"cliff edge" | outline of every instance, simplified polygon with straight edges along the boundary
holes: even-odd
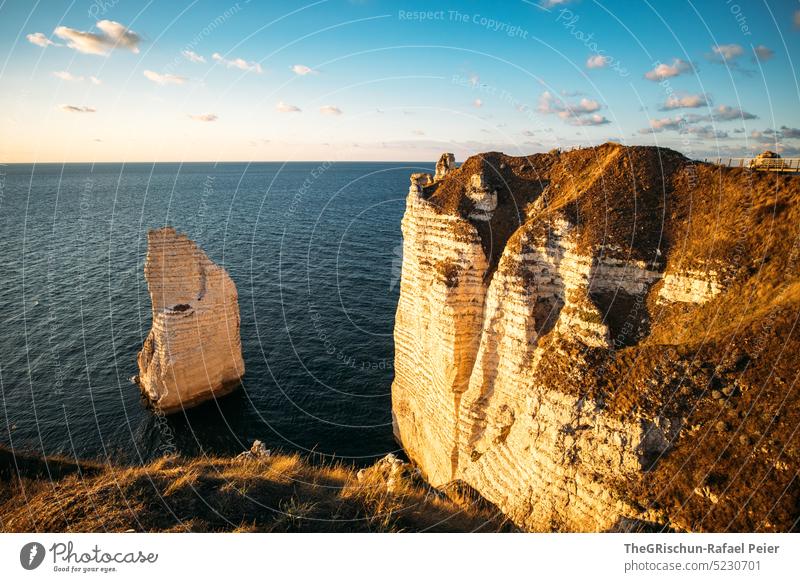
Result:
[[[241,348],[238,297],[235,285],[225,270],[212,262],[193,241],[169,227],[148,232],[148,251],[145,266],[145,275],[152,303],[152,327],[138,356],[139,375],[138,382],[145,396],[161,411],[169,413],[193,406],[209,399],[229,393],[237,387],[244,372]]]
[[[515,530],[501,514],[468,492],[451,491],[446,495],[431,489],[392,454],[363,469],[333,461],[264,449],[257,441],[251,450],[233,457],[206,455],[195,458],[165,456],[143,465],[129,466],[26,454],[0,447],[0,532],[426,532],[499,532]]]
[[[404,239],[401,287],[395,327],[395,379],[392,390],[395,435],[434,487],[459,482],[468,484],[527,531],[677,530],[682,531],[793,531],[800,516],[800,410],[795,382],[800,368],[797,320],[800,315],[800,178],[697,163],[667,148],[608,145],[518,158],[494,152],[471,157],[458,167],[444,155],[435,175],[413,174],[402,226]]]

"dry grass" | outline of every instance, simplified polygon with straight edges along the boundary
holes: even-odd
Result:
[[[379,471],[368,468],[359,482],[354,468],[338,463],[316,465],[297,454],[276,454],[264,460],[228,458],[163,458],[141,467],[102,466],[94,463],[15,456],[0,450],[0,530],[7,532],[118,532],[122,531],[261,532],[418,532],[504,531],[510,528],[501,515],[483,501],[467,495],[455,494],[451,498],[432,489],[407,470],[394,484],[388,492],[385,476]],[[48,466],[54,468],[52,478],[48,477]]]

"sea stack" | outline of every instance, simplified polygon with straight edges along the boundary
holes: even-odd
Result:
[[[148,232],[148,251],[144,270],[152,304],[152,328],[138,356],[139,375],[138,381],[143,393],[155,408],[165,413],[170,413],[194,406],[204,401],[229,393],[239,385],[244,369],[241,347],[238,296],[234,282],[223,268],[217,265],[189,238],[169,227]]]
[[[458,168],[444,155],[434,181],[414,174],[401,227],[404,239],[401,284],[395,327],[395,377],[392,390],[394,432],[411,460],[436,488],[465,483],[495,505],[521,528],[531,531],[789,531],[796,526],[799,391],[790,389],[800,370],[800,358],[786,355],[800,350],[800,333],[795,326],[800,302],[797,250],[800,178],[699,163],[665,148],[608,145],[515,158],[494,152],[471,157]]]

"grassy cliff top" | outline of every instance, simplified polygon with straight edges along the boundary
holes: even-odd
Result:
[[[7,532],[240,532],[436,532],[497,531],[509,528],[502,515],[475,496],[455,489],[447,495],[434,491],[413,475],[407,464],[390,484],[387,468],[380,463],[362,471],[360,479],[356,470],[341,463],[315,464],[297,454],[274,454],[264,458],[233,458],[213,457],[195,458],[165,457],[143,466],[112,466],[60,458],[40,458],[0,449],[0,531]]]

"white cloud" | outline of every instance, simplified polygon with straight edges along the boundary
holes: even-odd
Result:
[[[582,98],[579,103],[577,107],[573,106],[573,110],[583,113],[589,113],[594,112],[600,109],[600,104],[596,101],[586,98]]]
[[[698,120],[707,121],[732,121],[738,119],[756,119],[758,116],[743,110],[741,107],[732,107],[729,105],[720,105],[719,107],[715,107],[711,115],[705,115],[698,118]]]
[[[800,157],[800,148],[779,143],[774,146],[776,152],[786,157]]]
[[[743,110],[741,108],[724,105],[720,105],[712,110],[710,114],[704,115],[688,114],[684,116],[685,120],[689,123],[708,122],[719,122],[756,119],[756,115]]]
[[[571,125],[582,126],[602,125],[610,122],[605,117],[596,113],[601,109],[601,105],[597,101],[585,97],[580,99],[577,103],[569,103],[561,98],[556,98],[550,91],[546,91],[539,97],[538,112],[546,114],[554,114]],[[565,95],[570,93],[561,92]]]
[[[601,107],[597,101],[583,97],[578,103],[570,104],[562,99],[557,100],[549,91],[545,91],[540,97],[538,108],[540,112],[550,114],[558,114],[561,118],[588,113],[592,113],[598,111]]]
[[[300,108],[294,105],[288,104],[282,101],[279,101],[276,106],[276,110],[280,112],[285,113],[301,112]]]
[[[195,63],[205,63],[206,59],[202,56],[190,50],[183,50],[181,54],[189,61]]]
[[[711,126],[705,125],[707,126],[689,126],[684,129],[683,133],[694,135],[702,139],[724,139],[730,137],[726,131],[713,129]]]
[[[572,116],[568,121],[571,125],[580,126],[597,126],[611,123],[606,117],[599,114],[593,114],[586,116]]]
[[[316,74],[318,72],[305,65],[300,64],[296,64],[291,67],[291,69],[294,73],[300,76],[305,76],[311,74]]]
[[[71,82],[82,82],[88,80],[91,84],[96,85],[101,85],[102,81],[98,78],[94,76],[89,76],[88,79],[86,77],[74,75],[67,71],[55,71],[51,74],[56,77],[64,81]]]
[[[712,50],[715,55],[727,61],[734,60],[743,54],[744,51],[742,46],[737,44],[725,44],[723,45],[717,45],[712,47]]]
[[[800,128],[794,128],[784,125],[778,130],[776,130],[769,128],[762,131],[754,130],[750,133],[750,137],[764,144],[770,144],[787,139],[800,139]]]
[[[544,91],[541,95],[539,99],[539,103],[537,108],[539,112],[547,114],[556,113],[561,110],[555,105],[553,95],[548,91]]]
[[[324,115],[335,116],[341,115],[343,113],[341,109],[335,106],[329,105],[324,106],[320,107],[320,113]]]
[[[56,71],[51,74],[56,77],[64,81],[73,82],[80,82],[85,79],[81,76],[73,76],[70,72],[66,71]]]
[[[768,60],[774,56],[774,51],[764,45],[759,45],[754,47],[755,59],[763,62]]]
[[[483,103],[481,99],[475,99],[472,104],[473,106],[477,108],[481,108],[483,105]]]
[[[768,144],[764,143],[761,145],[752,143],[747,146],[741,145],[729,145],[715,144],[713,149],[701,153],[710,157],[714,158],[718,157],[722,154],[734,157],[749,157],[762,152],[764,144],[771,150],[786,156],[795,156],[800,155],[800,148],[779,143],[773,141]]]
[[[92,113],[96,112],[96,109],[86,106],[78,106],[66,104],[61,104],[63,105],[59,105],[59,109],[64,112],[71,113]]]
[[[33,44],[41,47],[54,46],[61,46],[47,38],[42,32],[35,32],[37,33],[28,34],[26,37],[29,42]]]
[[[162,74],[149,70],[144,70],[143,74],[146,78],[155,83],[161,85],[175,84],[179,85],[183,84],[187,81],[187,77],[169,74]]]
[[[706,94],[684,94],[682,95],[672,95],[667,98],[666,102],[662,105],[661,110],[670,110],[682,108],[697,108],[706,106],[710,103]]]
[[[206,122],[213,122],[217,120],[218,116],[212,113],[204,113],[206,114],[193,115],[189,115],[190,119],[195,121]]]
[[[660,132],[666,130],[678,130],[682,133],[693,134],[705,138],[728,138],[728,132],[714,129],[708,125],[692,125],[701,122],[718,122],[753,119],[758,117],[741,109],[725,105],[721,105],[714,109],[710,115],[701,115],[691,114],[650,120],[650,128],[642,129],[638,132],[644,134],[655,132]]]
[[[771,140],[775,140],[777,132],[770,128],[761,131],[755,130],[751,131],[750,136],[755,139],[762,140],[762,141],[766,139]]]
[[[141,40],[141,37],[120,23],[115,21],[106,20],[102,20],[96,23],[97,28],[101,30],[107,40],[111,43],[114,48],[124,48],[130,50],[135,53],[139,52],[138,46]]]
[[[658,132],[665,130],[678,130],[681,126],[686,124],[686,120],[682,116],[677,116],[672,118],[667,117],[658,119],[651,119],[649,123],[652,130]],[[644,130],[644,132],[649,132],[649,130]]]
[[[788,138],[795,139],[800,138],[800,128],[794,128],[783,125],[780,129],[781,129],[781,134],[784,138]]]
[[[751,113],[745,111],[740,108],[737,108],[725,105],[721,105],[714,109],[711,118],[721,121],[725,121],[741,119],[747,120],[748,119],[755,119],[757,116]]]
[[[551,8],[559,5],[566,4],[572,0],[541,0],[540,5],[546,8]]]
[[[678,58],[674,58],[671,65],[669,65],[662,63],[658,65],[652,70],[644,74],[645,78],[654,81],[659,81],[667,78],[671,78],[692,71],[693,69],[692,65],[686,61]]]
[[[67,42],[67,46],[82,53],[100,55],[106,55],[114,48],[122,48],[135,53],[139,52],[138,46],[142,38],[137,34],[118,22],[107,20],[103,20],[96,23],[100,33],[81,31],[63,26],[58,26],[53,33]]]
[[[258,74],[264,73],[260,64],[255,62],[247,61],[241,58],[229,59],[224,58],[221,54],[213,52],[212,59],[217,62],[224,65],[229,68],[236,68],[245,71],[254,72]]]
[[[609,62],[609,58],[598,54],[588,57],[586,63],[586,67],[590,69],[603,68],[607,66]]]

